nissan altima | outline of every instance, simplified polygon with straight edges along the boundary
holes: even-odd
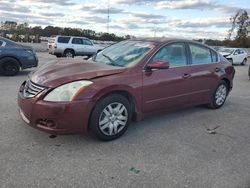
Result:
[[[60,59],[55,62],[40,67],[34,72],[30,73],[26,81],[24,81],[19,90],[18,97],[19,112],[23,120],[28,124],[33,127],[51,134],[68,134],[85,133],[91,130],[100,140],[112,140],[117,138],[124,134],[132,120],[141,120],[147,116],[161,112],[165,112],[198,105],[204,104],[214,109],[222,107],[225,102],[227,97],[233,86],[233,80],[235,71],[231,63],[229,62],[221,55],[208,46],[192,41],[181,39],[159,38],[146,38],[142,39],[134,39],[120,42],[109,47],[100,52],[87,61],[82,60],[64,59]]]

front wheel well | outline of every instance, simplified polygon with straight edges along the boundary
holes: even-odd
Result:
[[[5,58],[11,58],[16,60],[19,64],[22,69],[22,65],[19,59],[15,57],[11,56],[3,56],[5,57],[1,57],[0,60],[0,61]]]
[[[231,82],[226,78],[221,79],[226,82],[227,85],[229,90],[231,89]]]

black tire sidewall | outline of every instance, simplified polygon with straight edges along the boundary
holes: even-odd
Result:
[[[66,55],[69,51],[72,55],[72,58],[74,58],[75,54],[73,50],[66,50],[64,53],[64,57],[66,57]]]
[[[223,80],[221,80],[215,90],[212,97],[212,102],[210,106],[215,109],[217,109],[221,108],[224,104],[227,98],[229,91],[229,87],[227,83]],[[217,105],[216,102],[216,97],[215,99],[216,93],[218,89],[221,85],[225,85],[227,89],[227,95],[224,101],[221,105]]]
[[[20,66],[19,62],[15,59],[10,57],[7,57],[0,60],[0,73],[4,75],[5,76],[13,76],[17,75],[20,70]],[[8,71],[8,73],[5,69],[4,71],[4,66],[8,65],[6,64],[12,64],[12,66],[15,66],[15,71]]]
[[[132,112],[130,103],[129,102],[124,96],[117,94],[112,94],[105,97],[97,102],[92,112],[90,119],[90,128],[92,132],[96,135],[98,139],[105,141],[110,141],[118,138],[124,134],[128,128],[129,125],[131,121],[131,112]],[[126,107],[128,114],[128,119],[126,124],[122,131],[117,134],[112,136],[108,136],[102,133],[99,127],[99,118],[104,108],[108,106],[109,104],[117,102],[121,103]]]

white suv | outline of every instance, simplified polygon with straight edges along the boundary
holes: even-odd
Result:
[[[95,54],[102,50],[102,47],[98,46],[95,46],[89,39],[84,37],[64,36],[57,36],[54,38],[54,42],[50,43],[48,47],[49,47],[49,53],[58,57],[71,57],[73,58],[75,56],[86,56],[90,57]]]
[[[219,51],[225,58],[233,64],[238,64],[245,65],[247,62],[248,54],[244,51],[238,48],[224,48]]]

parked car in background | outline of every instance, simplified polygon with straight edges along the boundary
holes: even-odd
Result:
[[[102,51],[87,61],[68,59],[62,59],[48,65],[40,67],[36,72],[32,72],[21,86],[19,90],[18,103],[22,119],[28,124],[33,127],[51,134],[65,134],[82,133],[91,130],[99,138],[103,140],[112,140],[121,136],[127,129],[130,123],[131,119],[139,120],[151,114],[179,109],[201,104],[205,104],[215,109],[222,107],[225,102],[227,97],[233,86],[233,80],[235,72],[234,67],[225,58],[209,47],[192,41],[179,39],[157,38],[147,38],[123,41],[106,48]]]
[[[69,57],[73,58],[75,56],[86,56],[90,57],[97,53],[103,49],[104,48],[93,44],[93,42],[87,38],[83,37],[65,36],[57,36],[50,41],[49,48],[49,53],[58,57]]]
[[[229,61],[233,64],[237,64],[244,65],[247,63],[248,54],[245,51],[238,48],[223,48],[222,50],[221,48],[219,52]]]
[[[55,43],[56,36],[52,36],[48,39],[47,46],[47,50],[49,50],[51,46]]]
[[[2,74],[8,76],[12,76],[17,75],[20,69],[25,69],[35,67],[37,67],[38,63],[38,59],[36,53],[33,49],[32,47],[19,44],[16,43],[12,41],[2,37],[0,37],[0,74]]]

